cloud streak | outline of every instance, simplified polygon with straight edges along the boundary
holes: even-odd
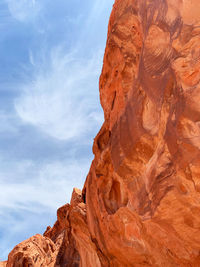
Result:
[[[56,219],[56,209],[66,203],[70,201],[70,196],[74,186],[81,188],[89,167],[90,162],[89,158],[82,162],[78,162],[73,158],[70,162],[70,160],[57,161],[40,164],[40,168],[34,161],[26,161],[14,162],[9,164],[10,170],[7,166],[1,167],[0,178],[0,186],[1,190],[0,201],[0,260],[4,260],[13,247],[13,246],[34,234],[38,233],[42,233],[49,224],[52,226]],[[18,177],[18,181],[16,181],[16,177]]]
[[[0,209],[23,209],[29,211],[38,212],[40,213],[46,209],[53,211],[65,203],[70,201],[70,196],[74,185],[81,188],[89,167],[89,159],[81,163],[74,160],[71,161],[67,160],[50,162],[41,164],[40,168],[32,161],[23,161],[16,163],[10,164],[11,169],[10,171],[6,168],[0,172],[0,184],[1,188],[0,205]],[[15,176],[20,177],[16,182]],[[27,178],[31,176],[31,181]]]
[[[98,94],[98,77],[100,73],[102,53],[102,51],[98,51],[90,59],[80,58],[76,51],[66,54],[64,50],[59,47],[52,50],[46,64],[40,65],[40,62],[35,62],[32,53],[31,55],[31,63],[33,64],[36,71],[35,76],[30,83],[23,85],[22,93],[15,101],[15,108],[18,115],[25,123],[29,123],[37,127],[42,131],[52,137],[62,140],[67,140],[71,138],[75,138],[86,133],[88,131],[97,127],[103,119],[103,115],[99,113]]]
[[[39,13],[41,6],[40,8],[39,1],[37,0],[6,0],[11,15],[17,20],[24,22],[24,21],[34,19]]]

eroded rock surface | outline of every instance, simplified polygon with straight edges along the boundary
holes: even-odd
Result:
[[[54,263],[54,259],[56,256],[56,247],[54,243],[49,239],[44,237],[41,235],[37,234],[29,239],[24,241],[15,247],[8,257],[7,267],[19,267],[26,266],[24,267],[35,266],[37,267],[42,266],[54,266],[53,261]]]
[[[105,121],[94,142],[93,151],[95,156],[82,192],[74,189],[71,202],[58,210],[58,219],[53,228],[48,228],[43,237],[37,235],[19,245],[10,253],[7,266],[23,266],[17,264],[16,256],[19,250],[24,259],[31,258],[33,266],[51,266],[51,261],[58,266],[107,266],[120,267],[124,266],[183,267],[200,267],[200,76],[200,1],[194,0],[116,0],[111,15],[108,30],[108,36],[100,82],[100,97],[105,116]],[[43,252],[38,252],[40,256],[39,265],[33,264],[32,247],[37,251],[37,245],[33,244],[33,238],[39,238]],[[44,251],[45,244],[49,244],[51,255]],[[25,246],[31,247],[24,251]]]

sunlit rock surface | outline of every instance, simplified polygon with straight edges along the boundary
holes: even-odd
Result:
[[[93,150],[95,157],[82,191],[74,189],[71,202],[58,210],[58,219],[53,228],[48,228],[43,237],[39,235],[21,243],[9,254],[7,266],[85,266],[90,267],[111,266],[115,267],[128,266],[138,267],[143,266],[164,267],[185,266],[196,267],[200,266],[200,0],[116,0],[112,12],[108,28],[108,36],[100,82],[100,97],[105,116],[105,121],[94,142]]]

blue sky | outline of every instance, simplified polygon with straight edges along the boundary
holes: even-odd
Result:
[[[82,187],[92,159],[92,142],[103,121],[103,114],[99,101],[98,80],[102,66],[102,62],[106,39],[108,21],[114,0],[39,0],[0,0],[0,193],[0,260],[6,259],[9,251],[18,243],[36,233],[43,233],[48,225],[53,225],[56,219],[56,209],[69,201],[73,187]]]

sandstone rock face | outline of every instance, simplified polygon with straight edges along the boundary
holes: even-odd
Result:
[[[58,219],[53,228],[48,228],[43,237],[37,235],[19,245],[9,254],[7,266],[30,266],[21,264],[21,260],[30,258],[31,266],[51,266],[52,262],[58,266],[89,266],[93,267],[106,266],[117,267],[128,266],[139,267],[143,266],[164,267],[185,266],[196,267],[200,266],[200,79],[200,1],[194,0],[116,0],[111,15],[108,30],[108,37],[100,83],[100,97],[105,116],[105,121],[94,142],[93,151],[95,156],[82,192],[74,189],[71,202],[58,210]],[[40,257],[34,262],[36,251]],[[37,252],[39,244],[41,252]]]
[[[35,266],[37,267],[42,266],[51,266],[53,267],[53,261],[56,256],[56,247],[54,243],[49,239],[42,236],[38,234],[34,236],[29,239],[24,241],[20,244],[15,247],[8,257],[7,267],[17,267],[26,266],[24,267]]]
[[[3,261],[5,262],[0,262],[0,267],[6,267],[7,261]]]

